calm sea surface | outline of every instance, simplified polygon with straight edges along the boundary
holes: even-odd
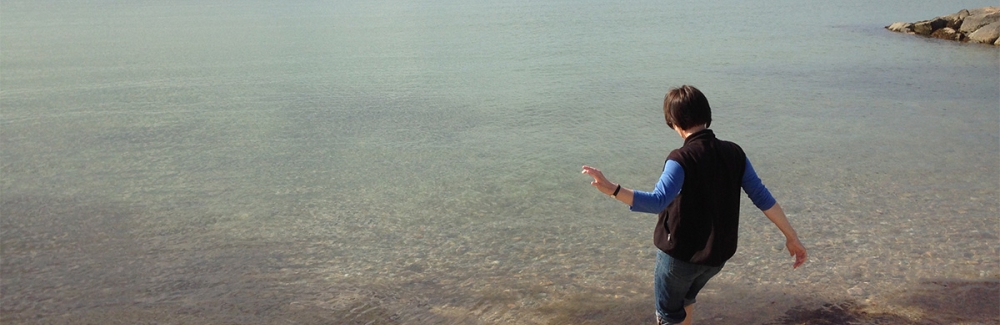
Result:
[[[882,27],[896,21],[915,21],[996,3],[989,1],[716,1],[701,3],[666,1],[280,1],[9,1],[0,4],[0,320],[5,324],[293,324],[616,324],[652,321],[653,215],[635,213],[593,189],[579,166],[592,164],[626,187],[652,190],[666,154],[682,142],[662,121],[662,97],[670,87],[691,83],[704,91],[713,105],[715,133],[741,144],[809,248],[810,262],[793,272],[781,234],[745,199],[739,252],[699,298],[697,321],[722,324],[773,322],[790,309],[848,301],[857,305],[897,306],[917,319],[935,312],[899,303],[901,289],[936,280],[987,285],[1000,280],[1000,49],[890,33]]]

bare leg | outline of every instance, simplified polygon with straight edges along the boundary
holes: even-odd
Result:
[[[684,321],[680,324],[685,325],[690,325],[692,324],[693,312],[693,304],[684,307],[686,313],[686,317]]]

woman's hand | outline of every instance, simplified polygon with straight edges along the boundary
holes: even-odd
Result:
[[[614,192],[618,185],[610,182],[606,178],[601,171],[595,168],[588,166],[583,166],[582,173],[591,176],[594,180],[590,183],[596,188],[603,193],[610,196]]]
[[[807,255],[806,250],[798,238],[786,240],[786,246],[789,251],[790,255],[795,256],[795,262],[793,265],[793,269],[798,267],[804,264],[807,259]]]

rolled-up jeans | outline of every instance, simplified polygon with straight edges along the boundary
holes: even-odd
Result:
[[[663,252],[658,250],[656,261],[654,287],[657,316],[663,324],[681,323],[687,316],[684,307],[695,303],[697,294],[707,283],[711,278],[720,272],[723,266],[714,267],[694,264],[676,259]]]

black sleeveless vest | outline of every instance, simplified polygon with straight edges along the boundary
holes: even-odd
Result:
[[[711,130],[707,129],[688,135],[682,147],[671,152],[666,159],[676,161],[682,166],[685,174],[681,192],[659,215],[654,235],[654,245],[674,258],[700,265],[721,266],[735,254],[737,247],[741,185],[746,163],[746,155],[736,143],[719,140]]]

